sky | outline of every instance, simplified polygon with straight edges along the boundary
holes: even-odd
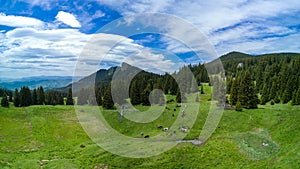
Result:
[[[172,72],[185,64],[195,64],[208,62],[218,56],[234,51],[244,52],[250,54],[257,54],[281,52],[300,52],[300,1],[294,0],[216,0],[205,1],[195,0],[166,0],[162,1],[154,0],[42,0],[0,0],[0,78],[17,78],[33,76],[67,76],[74,75],[74,71],[79,67],[81,73],[77,74],[82,76],[87,75],[100,68],[108,68],[124,62],[137,66],[145,70],[157,73]],[[131,36],[125,36],[127,28],[134,29],[138,32],[151,26],[157,28],[158,32],[164,30],[163,34],[153,33],[136,34]],[[113,22],[115,27],[122,25],[117,31],[106,31],[102,30]],[[165,15],[178,19],[174,22],[159,16]],[[156,15],[158,19],[147,19],[147,16],[157,13],[162,15]],[[207,58],[207,48],[216,52]],[[200,32],[191,31],[192,27]],[[193,46],[193,43],[202,45]],[[138,20],[133,16],[139,16]]]

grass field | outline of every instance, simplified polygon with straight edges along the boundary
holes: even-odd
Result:
[[[79,123],[73,106],[33,106],[21,108],[16,108],[11,105],[10,108],[6,108],[0,107],[0,168],[26,168],[30,169],[39,168],[252,168],[300,168],[300,107],[280,104],[272,106],[268,104],[255,110],[244,110],[241,112],[226,110],[223,115],[218,127],[208,142],[200,146],[195,146],[190,143],[180,143],[172,149],[155,157],[137,159],[121,157],[105,151],[94,143],[87,135]],[[103,115],[112,127],[121,133],[133,137],[139,137],[141,132],[151,135],[158,134],[163,131],[157,129],[157,125],[162,125],[167,126],[173,123],[171,113],[177,118],[178,110],[174,111],[175,103],[167,105],[172,109],[164,112],[159,118],[152,122],[145,124],[137,124],[125,119],[120,124],[118,113],[114,111],[104,111]],[[198,137],[206,118],[209,107],[209,95],[202,95],[201,100],[200,113],[197,118],[195,125],[184,139],[193,139]],[[262,146],[262,142],[268,144],[268,146]],[[148,109],[142,106],[138,109]]]

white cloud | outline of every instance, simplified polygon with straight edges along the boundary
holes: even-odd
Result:
[[[74,29],[39,30],[32,28],[18,28],[4,33],[0,33],[1,38],[0,43],[1,48],[0,51],[1,55],[0,56],[1,61],[0,66],[3,71],[8,72],[13,71],[16,76],[54,75],[72,75],[76,65],[80,72],[80,76],[91,74],[99,69],[99,64],[108,66],[103,68],[119,65],[120,63],[125,62],[141,68],[145,70],[153,71],[161,73],[165,71],[172,71],[176,65],[173,61],[167,59],[161,54],[154,53],[148,48],[137,44],[131,39],[122,36],[109,34],[94,34],[90,35],[79,32],[79,30]],[[0,76],[7,76],[4,74]]]
[[[92,36],[81,33],[75,29],[40,30],[38,30],[31,28],[17,28],[4,34],[0,41],[0,46],[5,47],[0,50],[1,56],[0,54],[1,64],[0,62],[1,69],[5,70],[9,69],[14,72],[15,76],[51,75],[61,75],[62,73],[66,75],[72,75],[77,57],[88,40]]]
[[[99,63],[103,67],[100,68],[107,68],[118,65],[123,62],[125,62],[138,67],[144,70],[158,73],[171,72],[178,69],[179,65],[172,60],[166,58],[163,54],[159,53],[155,53],[150,49],[146,47],[134,43],[134,40],[119,35],[107,34],[100,33],[98,34],[94,34],[87,45],[85,47],[79,58],[79,62],[77,65],[78,70],[83,70],[78,72],[77,72],[76,76],[82,76],[81,73],[86,74],[90,74],[94,72],[98,69]],[[90,64],[92,63],[98,63],[98,64]]]
[[[281,18],[276,21],[268,22],[270,18],[288,14],[295,16],[294,18],[299,20],[300,1],[288,0],[280,0],[276,1],[268,0],[263,1],[257,0],[250,1],[244,0],[220,1],[221,0],[201,1],[187,0],[181,1],[177,0],[163,1],[145,1],[141,0],[135,1],[126,0],[121,3],[116,0],[99,0],[99,4],[106,4],[122,13],[124,15],[129,15],[138,13],[153,12],[159,12],[172,14],[187,20],[193,24],[208,36],[211,41],[217,46],[217,50],[219,54],[223,54],[224,50],[219,44],[226,43],[233,45],[233,42],[240,41],[234,44],[236,49],[243,48],[249,45],[249,39],[256,39],[255,42],[259,44],[262,43],[266,43],[262,37],[265,34],[284,34],[282,32],[293,33],[293,31],[281,24],[285,22],[285,18]],[[213,33],[220,29],[228,27],[230,30],[232,25],[234,29],[219,33]],[[246,21],[250,21],[248,25],[237,25]],[[172,43],[170,43],[170,48],[177,47]],[[247,52],[253,52],[249,46]],[[255,28],[264,27],[264,30],[257,29]],[[280,39],[275,43],[281,44]],[[300,51],[296,48],[291,51]],[[293,15],[294,12],[298,12],[297,14]],[[261,51],[263,47],[258,50]],[[287,45],[286,48],[290,48]]]
[[[35,18],[19,16],[11,15],[7,15],[3,13],[0,13],[0,25],[8,26],[13,27],[26,27],[43,28],[45,25],[46,24],[42,21]]]
[[[63,11],[59,11],[56,17],[55,18],[59,21],[65,24],[75,28],[80,28],[81,26],[80,22],[77,20],[75,16],[69,13]]]

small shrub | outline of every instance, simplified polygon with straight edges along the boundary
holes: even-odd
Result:
[[[273,99],[270,103],[272,105],[276,104],[275,103]]]
[[[235,110],[238,111],[242,111],[243,109],[241,104],[240,101],[237,101]]]

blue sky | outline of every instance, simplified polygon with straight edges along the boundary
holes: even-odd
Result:
[[[218,56],[233,51],[237,51],[254,54],[281,52],[300,52],[300,1],[292,0],[233,0],[229,1],[219,0],[204,1],[186,0],[166,0],[162,1],[152,0],[148,1],[142,0],[131,1],[127,0],[39,0],[2,0],[0,8],[0,78],[11,77],[15,78],[31,76],[62,76],[73,75],[75,68],[79,66],[86,68],[80,75],[88,75],[100,67],[105,68],[119,64],[124,61],[149,71],[153,71],[158,73],[174,71],[184,64],[203,62],[207,62],[213,58],[196,56],[195,52],[187,46],[183,45],[181,41],[177,41],[165,35],[147,33],[126,37],[121,33],[111,34],[97,31],[105,25],[120,18],[147,13],[158,13],[169,14],[183,19],[201,31],[213,48]],[[161,22],[151,24],[164,27],[170,32],[177,31],[184,28],[177,25],[176,28],[167,27]],[[83,52],[86,46],[90,46],[93,51],[88,54]],[[186,35],[183,39],[192,42],[194,37]],[[110,49],[111,50],[99,59],[99,53]],[[112,49],[107,48],[118,42]],[[202,53],[201,49],[196,51]],[[192,33],[186,31],[188,35]],[[78,64],[78,60],[83,61]]]

